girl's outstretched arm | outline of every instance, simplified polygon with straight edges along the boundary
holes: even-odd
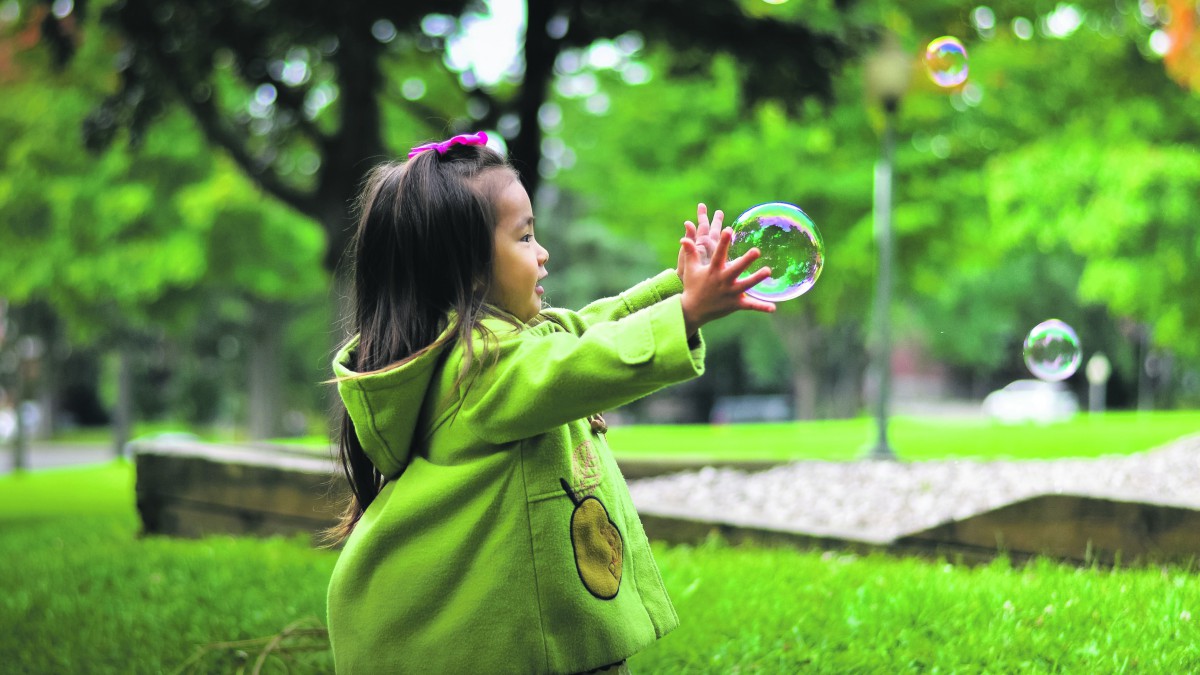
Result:
[[[680,279],[673,270],[665,270],[659,274],[628,289],[615,296],[595,300],[576,312],[554,308],[542,311],[570,328],[573,332],[582,333],[593,325],[604,322],[620,320],[631,314],[682,292],[683,287]]]
[[[579,334],[552,321],[497,336],[488,356],[479,366],[480,370],[460,387],[459,420],[465,422],[475,435],[491,443],[502,444],[539,435],[564,424],[624,405],[666,386],[693,378],[704,373],[704,349],[702,343],[689,344],[679,294],[633,313],[619,321],[604,321]],[[448,372],[458,372],[459,363],[447,363]]]
[[[599,299],[572,314],[568,311],[554,308],[543,311],[574,332],[581,333],[592,325],[603,322],[619,320],[630,314],[682,292],[683,262],[681,249],[680,257],[673,277],[664,272],[633,287],[615,296]],[[706,205],[700,202],[697,206],[697,222],[685,221],[685,236],[696,243],[704,263],[708,263],[717,246],[724,214],[718,209],[710,222]]]
[[[721,232],[711,261],[704,263],[694,239],[682,238],[684,270],[683,293],[642,309],[619,321],[602,322],[579,334],[549,322],[502,337],[494,349],[495,358],[462,393],[462,415],[477,436],[494,443],[507,443],[544,433],[559,425],[628,403],[659,389],[703,374],[703,347],[692,348],[688,340],[703,324],[742,309],[773,312],[775,305],[746,296],[744,291],[770,276],[766,267],[741,280],[737,279],[760,255],[757,248],[732,261],[726,260],[733,232],[727,228]]]

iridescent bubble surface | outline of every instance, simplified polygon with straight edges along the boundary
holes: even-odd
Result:
[[[1061,320],[1052,319],[1040,323],[1031,330],[1024,343],[1024,360],[1031,373],[1038,378],[1047,381],[1058,381],[1066,379],[1075,373],[1081,362],[1082,352],[1078,336],[1070,326]]]
[[[742,276],[745,277],[764,266],[771,268],[771,276],[746,292],[750,296],[770,302],[780,302],[796,298],[811,289],[819,277],[825,258],[823,240],[819,231],[811,219],[797,206],[779,201],[756,206],[742,213],[732,224],[734,234],[729,253],[731,260],[744,254],[756,246],[762,254]]]
[[[966,49],[958,39],[950,36],[944,36],[931,41],[927,46],[924,57],[924,62],[928,75],[935,84],[942,87],[956,87],[966,81],[968,76],[968,57]]]

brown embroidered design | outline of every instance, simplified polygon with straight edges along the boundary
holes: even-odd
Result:
[[[591,441],[585,441],[574,448],[571,458],[572,484],[576,491],[586,496],[592,493],[599,484],[602,474],[602,470],[599,458]]]
[[[610,518],[606,507],[594,495],[579,499],[565,479],[559,480],[574,506],[570,524],[571,538],[576,566],[582,583],[593,596],[606,600],[614,598],[618,593],[623,570],[623,541],[620,531]]]

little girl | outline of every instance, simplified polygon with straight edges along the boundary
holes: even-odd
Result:
[[[621,472],[607,445],[601,412],[704,373],[701,325],[739,310],[773,311],[774,306],[743,294],[771,273],[765,268],[739,281],[759,252],[727,262],[731,231],[721,229],[721,211],[710,222],[701,204],[697,224],[687,222],[676,268],[578,311],[543,308],[541,298],[549,253],[536,242],[531,201],[513,169],[478,133],[413,148],[406,163],[381,165],[370,174],[361,198],[354,259],[354,336],[337,354],[333,367],[344,410],[339,452],[353,495],[333,538],[344,543],[327,595],[329,633],[339,673],[566,673],[623,671],[624,661],[678,624]]]

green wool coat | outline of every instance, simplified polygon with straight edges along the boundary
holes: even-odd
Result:
[[[360,520],[336,562],[328,593],[328,627],[338,673],[574,673],[622,661],[672,630],[678,623],[624,480],[601,432],[594,430],[587,418],[704,372],[704,344],[698,339],[688,344],[679,294],[683,287],[674,271],[666,271],[613,298],[600,300],[577,312],[551,309],[521,328],[495,318],[483,322],[497,335],[479,375],[456,386],[464,349],[454,342],[384,371],[361,376],[349,369],[356,340],[346,345],[333,364],[340,392],[365,451],[388,482]]]

